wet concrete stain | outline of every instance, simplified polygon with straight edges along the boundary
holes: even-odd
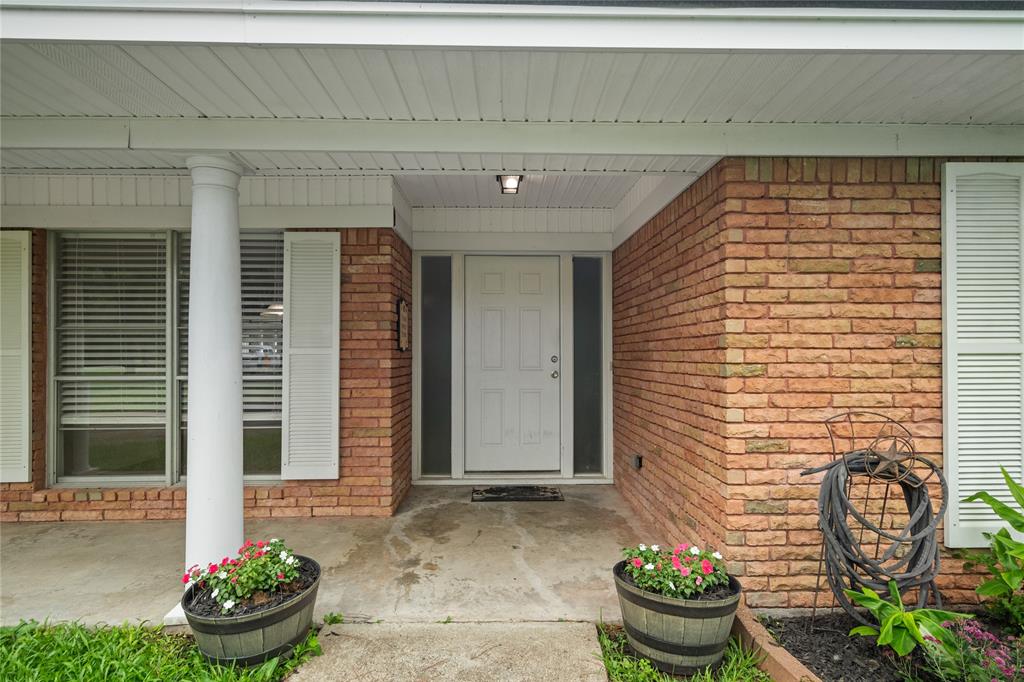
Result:
[[[397,584],[405,588],[408,588],[419,583],[421,580],[420,576],[416,573],[412,571],[407,571],[394,580]]]

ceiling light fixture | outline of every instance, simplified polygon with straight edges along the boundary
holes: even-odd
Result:
[[[517,194],[523,177],[522,175],[498,175],[496,177],[501,189],[501,194]]]

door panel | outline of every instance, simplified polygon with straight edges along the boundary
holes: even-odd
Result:
[[[466,332],[466,454],[465,471],[472,472],[529,471],[556,471],[560,469],[560,387],[559,258],[544,256],[469,256],[465,258]]]

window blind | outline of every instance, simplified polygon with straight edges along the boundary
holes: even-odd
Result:
[[[59,236],[55,269],[56,298],[55,315],[56,372],[60,423],[61,427],[95,425],[118,426],[165,423],[166,417],[167,267],[166,235],[87,237],[68,234]]]
[[[279,422],[281,418],[281,388],[283,331],[283,235],[277,234],[265,236],[242,236],[241,245],[242,353],[243,383],[243,418],[245,422]],[[187,421],[188,322],[190,237],[184,234],[179,241],[178,268],[178,377],[181,382],[181,417],[183,426]]]

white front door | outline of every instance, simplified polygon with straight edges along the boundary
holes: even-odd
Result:
[[[465,260],[465,287],[466,303],[465,336],[466,423],[465,468],[466,472],[490,472],[555,471],[560,469],[560,377],[559,258],[550,256],[467,256]]]

